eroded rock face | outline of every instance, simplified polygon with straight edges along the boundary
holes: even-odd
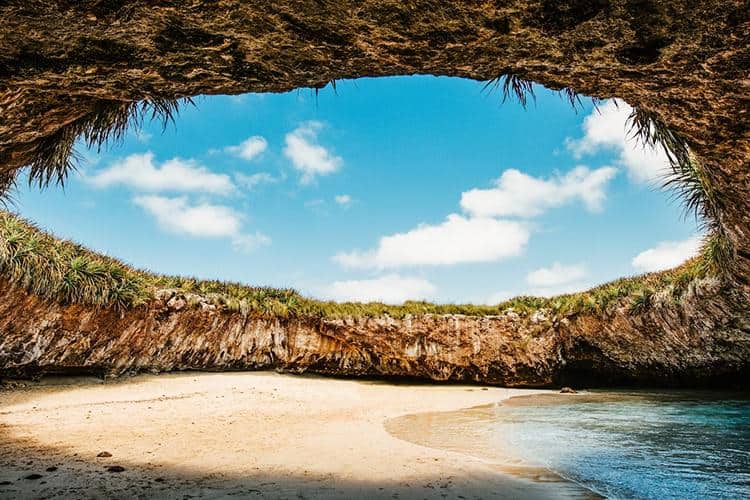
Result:
[[[28,165],[45,140],[107,101],[249,92],[279,92],[301,87],[321,87],[332,79],[411,74],[452,75],[487,81],[509,71],[554,88],[570,87],[581,93],[601,97],[621,97],[635,106],[658,113],[675,131],[684,136],[710,173],[711,182],[723,199],[720,223],[738,249],[733,270],[740,287],[750,284],[750,133],[748,115],[750,107],[750,13],[745,0],[510,0],[486,1],[386,0],[214,1],[114,2],[102,0],[48,1],[9,0],[0,5],[0,173]]]
[[[739,305],[718,289],[719,283],[707,280],[680,299],[683,306],[676,310],[672,299],[660,298],[644,313],[633,317],[622,307],[597,315],[541,318],[509,312],[503,315],[482,317],[428,315],[410,318],[270,319],[197,308],[176,309],[163,300],[124,313],[79,306],[64,306],[44,301],[1,282],[0,291],[0,376],[36,376],[48,373],[89,373],[111,376],[145,371],[266,369],[351,376],[415,377],[443,381],[466,381],[515,386],[550,386],[567,384],[582,387],[634,384],[664,386],[728,385],[742,386],[750,373],[750,322],[740,323],[732,319]]]
[[[665,302],[636,317],[617,310],[598,316],[537,320],[509,315],[489,318],[423,317],[399,321],[387,318],[340,321],[265,320],[204,309],[168,308],[162,301],[125,313],[51,304],[0,283],[0,366],[5,373],[81,370],[111,374],[140,370],[274,368],[342,374],[423,376],[441,380],[476,380],[513,385],[545,385],[560,381],[590,380],[589,385],[627,381],[665,384],[723,380],[747,374],[747,298],[750,293],[750,77],[750,13],[744,0],[506,0],[480,2],[423,0],[185,1],[146,2],[8,0],[0,3],[0,178],[31,163],[44,143],[106,102],[248,92],[279,92],[301,87],[320,87],[333,79],[420,73],[489,80],[509,71],[556,89],[567,87],[598,97],[619,97],[640,108],[655,112],[685,139],[707,169],[711,189],[720,201],[718,223],[735,247],[725,284],[703,284],[697,294],[675,305]]]

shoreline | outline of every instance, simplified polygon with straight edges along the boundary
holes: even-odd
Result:
[[[580,491],[585,497],[594,499],[605,498],[600,493],[581,483],[541,464],[529,461],[518,453],[510,453],[514,446],[503,439],[500,444],[496,435],[484,442],[467,431],[475,431],[479,430],[469,422],[484,418],[490,420],[496,417],[494,410],[501,406],[523,406],[529,404],[565,404],[563,399],[586,397],[588,392],[565,395],[548,391],[539,391],[529,394],[513,395],[497,402],[448,411],[422,412],[404,415],[390,419],[384,422],[385,429],[396,438],[421,446],[438,450],[445,450],[464,455],[480,461],[503,473],[537,482],[558,483]],[[452,433],[441,432],[446,426]]]
[[[408,414],[451,411],[495,403],[518,395],[548,393],[540,390],[454,385],[437,385],[348,380],[261,372],[189,373],[142,375],[110,382],[58,377],[17,390],[0,392],[0,497],[34,498],[55,495],[120,498],[139,496],[167,498],[200,497],[339,498],[592,498],[590,491],[548,475],[529,476],[465,454],[425,447],[396,438],[385,429],[388,421]],[[123,472],[108,472],[106,468],[116,465],[124,468]],[[105,450],[112,457],[96,457]],[[36,473],[40,479],[22,479]]]
[[[742,423],[750,397],[748,391],[660,390],[626,388],[617,390],[586,390],[573,395],[547,392],[513,396],[496,403],[451,411],[408,414],[387,421],[384,426],[393,435],[418,445],[458,452],[496,465],[504,472],[534,480],[570,481],[591,493],[593,498],[655,498],[660,496],[694,498],[701,496],[732,498],[746,489],[742,477],[748,461],[741,451],[746,446]]]

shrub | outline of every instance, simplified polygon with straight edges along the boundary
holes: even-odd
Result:
[[[632,314],[643,312],[650,304],[656,290],[670,289],[674,299],[678,300],[691,283],[721,267],[728,251],[726,243],[721,238],[712,238],[706,241],[703,254],[672,270],[619,279],[580,293],[562,295],[550,298],[527,296],[516,297],[495,305],[457,304],[438,304],[422,301],[408,301],[401,305],[389,305],[377,302],[366,303],[322,301],[304,297],[293,289],[247,286],[237,283],[198,279],[191,277],[164,276],[133,268],[122,262],[90,251],[77,244],[56,238],[9,212],[0,211],[0,271],[13,283],[44,298],[65,303],[76,303],[121,309],[135,307],[153,300],[158,290],[173,289],[186,296],[189,307],[198,307],[203,303],[210,303],[222,310],[250,315],[278,317],[391,317],[400,319],[410,315],[447,314],[474,316],[498,315],[512,312],[521,316],[528,316],[542,309],[558,316],[607,312],[612,307],[627,306]]]

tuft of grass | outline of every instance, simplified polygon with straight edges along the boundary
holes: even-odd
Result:
[[[633,295],[632,300],[629,311],[630,315],[637,315],[642,314],[651,307],[654,293],[651,289],[646,288]]]
[[[686,140],[678,134],[672,131],[668,125],[654,112],[635,107],[628,118],[629,133],[640,142],[645,145],[654,146],[661,146],[667,155],[672,165],[688,165],[691,161],[691,155]]]
[[[10,194],[15,190],[16,184],[16,171],[2,171],[0,174],[0,208],[6,208],[14,201]]]
[[[629,133],[645,146],[655,147],[660,146],[665,152],[671,165],[671,172],[665,177],[662,188],[673,192],[675,197],[682,202],[686,216],[692,216],[710,233],[720,233],[719,215],[721,208],[721,198],[714,188],[715,183],[709,173],[692,154],[685,139],[671,130],[668,126],[656,113],[635,107],[628,118]]]
[[[685,216],[693,216],[706,230],[715,231],[720,229],[717,224],[720,204],[720,198],[713,187],[713,183],[707,171],[694,158],[690,158],[686,163],[679,163],[673,164],[671,173],[667,175],[663,184],[663,188],[672,191],[675,197],[683,203]]]
[[[535,100],[536,96],[533,87],[533,81],[529,80],[510,72],[506,72],[498,77],[492,79],[486,82],[483,89],[491,92],[499,90],[502,92],[502,102],[505,103],[510,97],[515,97],[522,106],[526,108],[529,98]]]
[[[191,277],[165,276],[135,269],[115,259],[92,252],[72,242],[56,238],[7,211],[0,211],[0,272],[13,283],[43,298],[66,304],[84,304],[121,310],[136,307],[154,300],[164,290],[173,290],[184,297],[190,308],[210,306],[222,311],[274,318],[303,318],[392,317],[397,319],[428,314],[479,316],[511,314],[526,317],[543,310],[547,317],[563,317],[581,314],[607,314],[619,308],[626,308],[632,314],[643,313],[652,303],[652,298],[657,291],[665,290],[677,302],[695,281],[720,270],[728,250],[726,241],[717,237],[708,238],[701,255],[672,270],[619,279],[583,292],[550,297],[521,296],[493,305],[457,304],[435,304],[423,301],[408,301],[400,305],[391,305],[375,302],[370,303],[321,301],[301,296],[297,291],[287,288],[255,287],[214,280],[201,280]]]
[[[704,242],[704,247],[700,262],[705,273],[715,275],[727,275],[730,271],[731,262],[734,256],[734,249],[721,224],[719,217],[722,205],[721,198],[714,188],[715,184],[711,178],[709,173],[695,158],[691,157],[686,163],[673,163],[672,171],[666,178],[663,184],[664,189],[672,191],[674,197],[682,204],[685,217],[693,217],[709,236]]]
[[[721,275],[727,273],[729,268],[729,264],[732,258],[733,248],[727,237],[721,232],[716,232],[705,240],[700,260],[701,272],[706,275]]]
[[[486,82],[482,90],[490,93],[498,91],[502,91],[502,104],[511,98],[515,98],[525,109],[530,99],[535,101],[536,97],[533,86],[534,82],[511,72],[506,72],[501,75]],[[558,90],[558,95],[564,100],[568,102],[576,113],[579,109],[584,110],[582,95],[571,87],[563,87]],[[593,107],[598,110],[601,99],[597,97],[590,97]]]
[[[721,197],[714,187],[716,184],[710,173],[691,152],[685,139],[670,129],[666,123],[654,112],[636,108],[631,113],[628,119],[631,135],[647,146],[662,146],[671,164],[671,172],[666,176],[662,185],[663,189],[671,191],[673,195],[683,206],[685,217],[694,217],[705,233],[710,235],[704,243],[704,249],[698,264],[703,274],[724,275],[729,273],[734,250],[720,222],[720,214],[723,207]]]
[[[33,160],[29,165],[29,183],[44,188],[52,184],[64,185],[69,174],[75,170],[78,160],[75,148],[76,141],[83,140],[88,147],[102,148],[108,142],[121,142],[130,127],[140,128],[144,120],[148,117],[152,120],[161,119],[163,127],[174,121],[181,105],[194,103],[190,98],[179,99],[150,97],[142,101],[124,101],[106,100],[98,101],[91,111],[37,143]],[[13,174],[6,173],[0,176],[0,197],[7,194],[13,186]]]
[[[100,306],[109,306],[122,309],[145,303],[152,297],[138,273],[119,261],[97,254],[71,242],[57,239],[3,210],[0,214],[0,271],[12,282],[41,297],[63,303],[79,303]]]
[[[558,93],[562,99],[566,100],[577,114],[579,108],[584,109],[583,102],[581,95],[574,89],[570,87],[563,87]],[[594,108],[598,111],[599,109],[599,105],[602,100],[597,97],[590,97],[591,102]]]

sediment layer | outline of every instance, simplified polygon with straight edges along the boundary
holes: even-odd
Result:
[[[569,384],[586,387],[631,384],[660,386],[743,385],[750,374],[750,329],[745,303],[737,302],[714,280],[702,280],[680,297],[679,309],[671,297],[656,296],[649,310],[635,316],[625,307],[612,307],[607,312],[556,318],[543,310],[523,315],[510,310],[498,316],[427,315],[403,318],[270,318],[197,307],[177,310],[169,306],[170,295],[124,312],[78,305],[64,305],[42,300],[0,280],[0,376],[36,376],[54,373],[88,373],[111,377],[128,373],[185,370],[248,370],[271,369],[342,376],[413,377],[441,381],[465,381],[512,386],[542,387]]]

